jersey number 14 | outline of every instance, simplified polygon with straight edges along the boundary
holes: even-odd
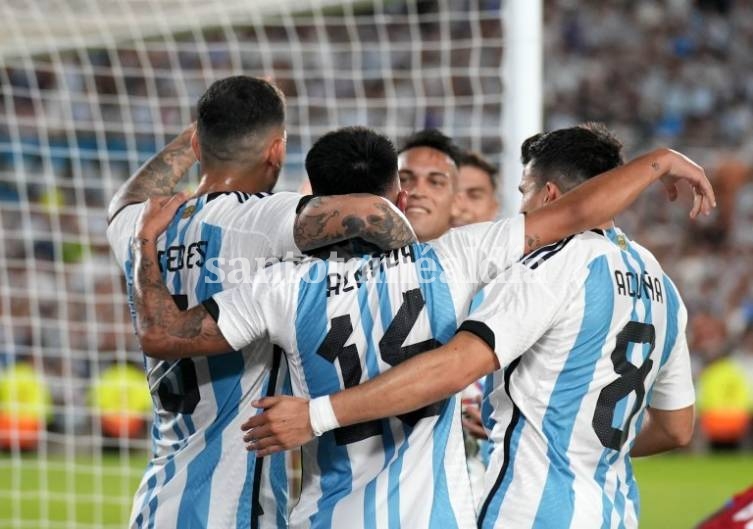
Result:
[[[394,366],[418,354],[440,346],[433,338],[409,345],[403,345],[425,305],[421,290],[417,288],[403,293],[403,302],[379,342],[379,349],[382,360],[390,366]],[[361,360],[356,344],[345,345],[354,330],[350,314],[332,318],[328,332],[316,353],[332,363],[339,362],[345,389],[358,385],[362,376]],[[333,431],[338,445],[350,444],[383,433],[383,421],[373,421],[339,428]],[[412,427],[422,418],[438,415],[445,400],[397,417],[404,423]]]

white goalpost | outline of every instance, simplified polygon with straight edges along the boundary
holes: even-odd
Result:
[[[193,119],[197,99],[215,79],[237,74],[271,77],[285,93],[288,101],[288,157],[277,189],[295,190],[304,175],[303,161],[308,147],[322,134],[341,125],[367,125],[389,135],[397,143],[416,130],[437,126],[464,147],[477,150],[502,167],[505,214],[516,210],[519,142],[541,128],[541,1],[533,0],[8,0],[0,3],[3,30],[0,34],[0,293],[0,419],[45,388],[51,400],[41,413],[43,424],[32,447],[25,447],[21,433],[7,434],[7,447],[0,446],[0,528],[85,528],[124,527],[149,448],[148,430],[134,436],[109,435],[99,418],[112,401],[137,410],[148,424],[150,414],[142,399],[144,390],[114,368],[141,367],[142,357],[134,337],[120,273],[111,257],[105,238],[105,206],[115,191],[130,174]],[[100,395],[97,382],[112,375],[117,395]],[[19,379],[15,366],[29,366],[39,384]]]

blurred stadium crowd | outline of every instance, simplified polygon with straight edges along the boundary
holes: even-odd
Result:
[[[274,44],[293,41],[302,50],[318,42],[315,24],[297,24],[293,35],[285,26],[264,26],[264,40],[272,51],[268,55],[242,43],[258,41],[260,27],[234,28],[235,53],[231,53],[224,30],[204,33],[208,55],[182,51],[194,36],[175,36],[175,46],[62,53],[54,62],[36,61],[33,67],[8,66],[0,75],[5,97],[0,99],[0,282],[6,301],[0,304],[0,362],[31,358],[46,375],[54,403],[50,430],[65,433],[87,430],[91,403],[87,398],[92,379],[100,377],[102,367],[115,362],[141,363],[118,273],[114,268],[105,239],[105,206],[116,185],[190,120],[188,112],[209,83],[206,77],[221,78],[239,67],[251,74],[271,71],[289,99],[289,161],[280,187],[294,189],[304,174],[301,162],[306,145],[333,126],[361,122],[378,129],[397,121],[396,136],[411,133],[419,115],[425,127],[436,126],[499,163],[502,145],[498,134],[475,135],[472,123],[498,124],[502,27],[498,1],[488,1],[478,25],[484,47],[474,52],[470,21],[460,17],[450,27],[454,43],[451,50],[442,44],[444,27],[430,16],[419,27],[425,47],[418,55],[410,48],[412,28],[399,21],[384,27],[392,46],[387,54],[367,45],[379,38],[376,27],[358,23],[355,38],[344,24],[327,26],[333,64],[320,64],[321,55],[297,51],[307,70],[324,69],[351,74],[357,58],[359,79],[344,76],[300,78],[288,47],[278,53]],[[619,226],[653,252],[676,281],[688,307],[691,351],[700,385],[699,404],[705,411],[731,408],[742,421],[716,416],[701,424],[707,439],[721,445],[733,443],[753,411],[753,82],[753,12],[745,2],[672,0],[545,1],[545,113],[547,130],[590,120],[603,121],[623,139],[628,156],[662,143],[682,151],[704,164],[716,185],[720,206],[715,216],[691,224],[684,208],[666,206],[658,185],[618,221]],[[404,2],[385,3],[385,14],[405,12]],[[450,2],[461,12],[466,1]]]

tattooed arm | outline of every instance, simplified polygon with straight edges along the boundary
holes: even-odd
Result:
[[[143,202],[152,196],[164,196],[171,195],[177,183],[197,161],[191,146],[191,139],[195,129],[195,123],[192,123],[178,136],[147,162],[119,188],[109,204],[107,213],[109,224],[123,208],[131,204]]]
[[[690,215],[693,219],[700,213],[708,214],[716,204],[713,189],[702,168],[680,153],[669,149],[657,149],[626,164],[590,179],[576,188],[566,193],[559,199],[544,207],[529,213],[526,217],[524,252],[527,253],[542,245],[552,243],[569,235],[589,229],[607,222],[630,205],[646,187],[660,179],[666,189],[670,200],[675,200],[678,194],[677,184],[684,182],[693,189],[694,201]]]
[[[185,311],[179,310],[163,281],[159,268],[156,240],[178,208],[187,199],[186,195],[179,194],[170,198],[160,197],[149,199],[137,225],[132,244],[134,267],[133,301],[136,309],[137,333],[145,354],[165,360],[194,356],[204,356],[233,350],[220,331],[218,325],[202,304]],[[149,219],[151,224],[145,228],[145,219]]]
[[[385,250],[399,248],[416,241],[415,235],[406,218],[383,198],[368,194],[345,195],[313,197],[296,217],[294,232],[296,245],[303,251],[319,248],[346,239],[358,237],[368,241]]]

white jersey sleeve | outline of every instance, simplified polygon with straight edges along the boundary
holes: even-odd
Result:
[[[204,305],[215,319],[221,332],[233,349],[238,350],[261,338],[268,338],[282,322],[271,317],[276,314],[287,314],[290,296],[286,295],[290,289],[285,288],[286,285],[294,285],[294,280],[279,275],[286,270],[293,271],[286,263],[255,272],[251,277],[251,281],[221,292],[215,295]],[[280,343],[284,347],[290,344]]]
[[[262,238],[267,241],[269,251],[264,253],[270,256],[283,257],[290,253],[300,254],[300,251],[295,243],[294,228],[297,207],[301,199],[301,194],[287,192],[280,192],[264,198],[255,203],[253,208],[249,208],[245,213],[236,216],[231,224],[224,226],[227,231],[235,232],[242,237],[252,235],[257,238]]]
[[[457,267],[460,278],[471,283],[485,284],[492,280],[510,265],[522,257],[524,248],[525,224],[525,216],[521,214],[514,217],[501,219],[494,222],[478,223],[450,230],[446,234],[430,243],[440,256],[442,261],[452,261]]]
[[[138,218],[144,208],[145,203],[129,204],[119,211],[107,228],[106,233],[107,239],[119,266],[121,269],[128,258],[129,246],[129,241],[133,234],[135,225]]]
[[[670,352],[667,361],[660,369],[653,387],[653,394],[649,404],[653,408],[663,410],[677,410],[693,405],[695,401],[695,396],[689,352],[686,336],[687,310],[681,301],[681,305],[677,316],[678,322],[675,343]]]
[[[472,332],[484,340],[493,350],[499,361],[500,368],[504,368],[530,348],[553,324],[569,300],[568,290],[573,287],[574,280],[563,276],[571,276],[558,267],[546,266],[531,269],[522,263],[515,263],[482,290],[483,300],[460,326],[459,330]]]

